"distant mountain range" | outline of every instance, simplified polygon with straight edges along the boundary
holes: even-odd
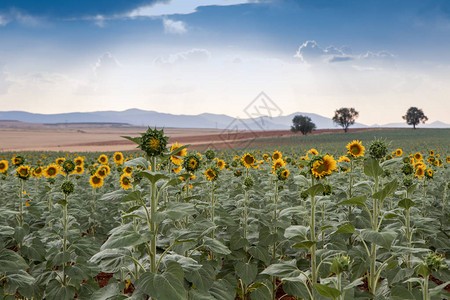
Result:
[[[54,114],[39,114],[20,111],[10,111],[0,112],[0,120],[12,120],[24,122],[49,124],[66,123],[122,123],[139,126],[182,128],[210,128],[240,130],[285,130],[290,129],[294,115],[302,115],[310,117],[312,121],[316,124],[317,129],[322,129],[339,128],[333,123],[332,119],[312,113],[297,112],[286,116],[272,117],[262,117],[254,119],[248,118],[235,118],[222,114],[215,114],[205,113],[197,115],[179,115],[136,109],[130,109],[123,111],[111,111],[81,112]],[[382,125],[376,125],[369,126],[360,123],[356,123],[350,128],[383,127],[410,127],[404,123],[393,123]],[[420,125],[418,127],[445,128],[450,128],[450,124],[437,121],[430,124]]]

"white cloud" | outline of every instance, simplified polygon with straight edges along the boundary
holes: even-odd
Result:
[[[117,60],[110,52],[106,52],[100,56],[95,64],[93,69],[95,76],[99,77],[111,75],[112,73],[120,67],[120,63]]]
[[[220,6],[225,6],[243,4],[250,3],[256,1],[246,0],[173,0],[165,2],[157,2],[150,5],[143,6],[136,9],[127,14],[128,17],[153,17],[170,15],[177,14],[190,14],[196,12],[198,7],[203,6],[209,6],[213,5]]]
[[[183,21],[176,21],[166,18],[163,19],[163,24],[165,33],[174,34],[183,34],[187,32],[186,25]]]
[[[0,15],[0,26],[4,26],[8,24],[9,22],[9,21],[6,16],[2,15]]]
[[[209,51],[205,49],[197,49],[195,48],[188,51],[172,54],[167,57],[159,57],[154,60],[155,65],[163,65],[187,63],[202,63],[207,61],[210,59],[211,55]]]

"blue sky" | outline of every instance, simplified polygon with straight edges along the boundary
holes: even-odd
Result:
[[[344,1],[322,0],[297,1],[201,0],[133,1],[127,0],[103,1],[42,1],[2,0],[0,4],[0,101],[3,110],[22,110],[44,113],[103,110],[122,110],[133,107],[164,112],[194,114],[205,112],[220,113],[243,117],[243,108],[261,91],[265,91],[286,114],[298,111],[317,113],[329,117],[341,106],[351,106],[360,111],[359,121],[365,124],[399,122],[409,106],[420,106],[431,120],[450,122],[448,104],[450,69],[450,1],[386,1],[366,0]]]

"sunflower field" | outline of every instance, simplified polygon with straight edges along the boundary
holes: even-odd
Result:
[[[49,300],[86,299],[230,300],[239,299],[265,300],[276,299],[450,299],[450,275],[447,254],[450,248],[450,210],[448,205],[450,184],[450,157],[447,149],[425,149],[411,153],[400,148],[391,150],[386,141],[375,139],[368,143],[352,140],[337,156],[311,149],[305,152],[277,150],[267,151],[256,150],[233,154],[210,150],[199,153],[175,142],[170,146],[163,130],[149,129],[139,137],[125,137],[137,144],[140,152],[92,153],[78,154],[66,153],[0,154],[0,295],[5,299],[45,299]]]

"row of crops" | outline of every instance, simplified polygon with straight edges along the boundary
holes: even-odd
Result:
[[[149,129],[139,137],[128,137],[143,151],[134,153],[74,154],[36,153],[0,154],[0,294],[6,299],[156,299],[161,300],[196,299],[200,300],[267,299],[449,299],[450,275],[446,255],[450,247],[450,223],[448,202],[450,185],[450,159],[446,149],[426,149],[412,153],[400,148],[391,150],[384,140],[375,140],[366,144],[351,140],[338,158],[312,149],[306,152],[252,151],[232,155],[211,150],[199,153],[176,143],[170,147],[163,131]]]

